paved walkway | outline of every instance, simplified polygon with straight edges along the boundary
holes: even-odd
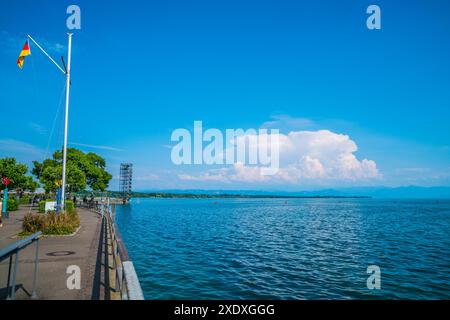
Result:
[[[77,211],[80,216],[81,227],[74,236],[52,237],[45,237],[40,240],[38,280],[37,290],[38,298],[44,300],[62,299],[66,300],[81,299],[104,299],[105,294],[104,281],[104,265],[102,257],[102,237],[103,231],[100,215],[87,210],[78,208]],[[17,276],[16,299],[30,299],[32,288],[32,280],[34,267],[35,245],[32,244],[19,253],[19,270]],[[17,235],[20,231],[24,215],[32,209],[28,206],[22,206],[20,210],[10,214],[10,219],[3,219],[3,226],[0,230],[0,248],[4,248],[5,246],[18,240]],[[70,275],[66,273],[68,267],[74,265],[79,266],[81,271],[81,289],[68,290],[66,283],[67,279]],[[6,287],[9,259],[0,263],[0,299],[4,299],[6,295]]]

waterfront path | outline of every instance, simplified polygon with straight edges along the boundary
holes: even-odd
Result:
[[[104,246],[102,233],[104,233],[101,215],[84,209],[76,208],[80,218],[80,228],[73,236],[44,237],[40,240],[39,261],[37,285],[37,291],[38,299],[46,300],[101,299],[105,298]],[[35,245],[33,244],[19,253],[19,269],[17,274],[16,299],[30,299],[34,266]],[[17,234],[21,231],[22,220],[27,212],[36,210],[26,206],[21,206],[20,210],[10,214],[10,218],[3,221],[3,226],[0,230],[0,249],[18,240]],[[70,274],[66,274],[68,266],[79,266],[81,273],[81,288],[69,290],[66,283]],[[0,263],[0,299],[4,299],[6,295],[6,287],[9,259]]]

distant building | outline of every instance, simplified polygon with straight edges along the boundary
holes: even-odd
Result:
[[[123,202],[126,203],[129,199],[131,197],[132,187],[133,164],[129,163],[122,163],[120,166],[120,175],[119,186],[119,190],[122,195]]]

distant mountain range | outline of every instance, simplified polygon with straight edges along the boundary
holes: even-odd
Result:
[[[175,189],[167,190],[139,190],[136,192],[145,193],[183,194],[202,195],[225,195],[258,196],[267,196],[272,197],[276,196],[321,197],[368,197],[379,198],[400,199],[404,198],[425,199],[450,199],[450,187],[429,187],[407,186],[394,188],[386,187],[357,187],[315,190],[309,191],[283,191],[235,190],[200,190],[202,189],[180,190]]]

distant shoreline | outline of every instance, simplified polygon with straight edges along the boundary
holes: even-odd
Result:
[[[245,199],[372,199],[372,196],[356,196],[322,195],[312,195],[308,196],[306,195],[301,196],[301,195],[296,196],[294,195],[268,195],[226,194],[228,193],[220,194],[205,194],[183,193],[176,193],[154,192],[145,193],[139,192],[134,192],[130,194],[130,198],[181,198],[204,199],[230,199],[234,198]],[[110,192],[110,196],[115,196],[120,197],[121,195],[115,192]]]

